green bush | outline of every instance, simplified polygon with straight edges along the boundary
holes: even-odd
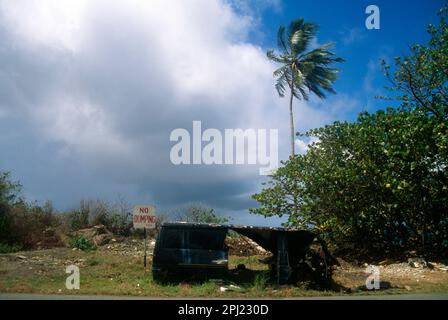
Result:
[[[65,214],[65,223],[69,230],[74,231],[90,227],[96,225],[103,225],[114,234],[118,236],[128,236],[131,234],[132,226],[132,216],[129,212],[129,206],[123,199],[119,199],[119,202],[115,203],[111,203],[101,200],[81,200],[80,204],[78,208]]]
[[[399,107],[380,110],[373,114],[363,112],[354,123],[338,122],[310,131],[306,135],[316,139],[306,154],[290,158],[271,177],[261,192],[252,196],[262,205],[250,212],[266,216],[287,215],[289,225],[315,229],[337,246],[352,252],[365,249],[372,253],[389,255],[393,253],[399,255],[408,251],[416,251],[420,255],[448,256],[448,73],[439,71],[448,65],[448,22],[448,6],[441,11],[441,24],[429,28],[431,39],[427,45],[412,46],[410,55],[396,58],[394,72],[387,64],[383,64],[386,74],[393,84],[391,91],[402,102]]]
[[[23,246],[12,244],[13,245],[5,243],[0,243],[0,253],[11,253],[19,251],[23,248],[21,247]]]
[[[448,175],[448,159],[444,157],[438,144],[439,135],[432,134],[440,127],[436,117],[428,117],[418,111],[405,109],[401,110],[389,109],[372,114],[363,114],[356,123],[337,123],[312,131],[312,135],[318,137],[319,142],[311,146],[306,154],[287,161],[272,177],[264,190],[253,196],[263,206],[250,210],[254,213],[265,215],[287,215],[289,226],[313,227],[334,244],[342,247],[347,244],[386,254],[415,250],[422,254],[446,255],[448,251],[448,190],[446,182]]]
[[[214,209],[213,209],[201,204],[193,204],[177,209],[175,213],[175,218],[181,221],[196,223],[224,224],[230,221],[230,217],[221,216],[215,213]]]
[[[263,291],[267,287],[269,280],[269,275],[266,271],[256,275],[253,282],[253,290],[258,291]]]
[[[4,246],[4,250],[11,250],[17,247],[28,249],[34,247],[38,242],[42,240],[44,230],[50,227],[54,227],[59,225],[59,218],[54,214],[54,210],[50,202],[46,202],[42,207],[36,203],[27,203],[23,198],[21,194],[21,186],[19,182],[12,181],[9,173],[0,171],[0,242],[12,248],[9,249]]]
[[[70,244],[72,248],[76,248],[83,251],[89,251],[96,250],[96,248],[95,244],[91,241],[82,236],[78,236],[80,237],[73,238],[70,243]]]

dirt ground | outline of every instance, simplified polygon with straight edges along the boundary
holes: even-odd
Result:
[[[245,256],[231,250],[229,260],[229,269],[234,271],[238,264],[244,264],[254,275],[246,284],[224,284],[212,283],[193,285],[185,283],[175,286],[164,286],[152,282],[150,270],[151,262],[151,253],[155,242],[149,239],[149,268],[145,274],[142,266],[143,248],[142,241],[128,239],[123,242],[114,241],[91,252],[85,252],[68,248],[59,248],[21,252],[9,254],[0,254],[0,292],[12,292],[55,294],[100,294],[169,297],[288,297],[351,294],[390,294],[413,293],[448,292],[448,269],[442,264],[430,263],[426,266],[415,264],[411,265],[407,262],[395,263],[383,262],[376,266],[382,289],[370,291],[366,289],[366,281],[371,271],[368,265],[359,266],[340,260],[340,266],[335,269],[333,277],[335,285],[335,289],[324,291],[309,290],[300,286],[272,286],[259,276],[269,268],[261,262],[266,256],[266,252],[250,252],[258,255]],[[65,287],[66,274],[64,269],[69,265],[76,265],[80,268],[81,280],[81,289],[77,291],[68,291]]]

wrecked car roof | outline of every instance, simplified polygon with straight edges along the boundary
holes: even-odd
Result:
[[[202,223],[180,222],[164,222],[161,227],[201,228],[212,229],[231,230],[235,231],[251,239],[265,249],[273,252],[277,251],[278,241],[277,242],[279,235],[286,237],[288,242],[296,244],[297,248],[304,248],[310,245],[316,236],[316,234],[310,231],[296,228],[270,227],[235,225],[231,224],[227,225],[222,224]]]

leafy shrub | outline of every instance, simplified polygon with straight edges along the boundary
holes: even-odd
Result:
[[[11,253],[19,251],[22,249],[22,246],[14,244],[0,243],[0,253]]]
[[[132,217],[129,206],[122,198],[116,203],[111,203],[101,200],[81,200],[79,208],[67,213],[65,216],[66,224],[69,230],[74,231],[90,227],[96,225],[103,225],[114,234],[120,236],[128,236],[131,234],[132,226]]]
[[[254,279],[252,288],[256,291],[262,291],[267,287],[269,280],[269,276],[268,272],[264,271],[264,272],[257,274]]]
[[[414,110],[405,109],[399,110],[390,109],[372,114],[362,114],[356,123],[337,123],[312,131],[311,135],[319,137],[319,142],[311,146],[306,154],[287,161],[272,177],[265,189],[253,197],[263,205],[250,211],[264,215],[287,215],[289,224],[294,226],[313,227],[322,233],[328,240],[342,247],[348,243],[380,253],[394,252],[400,253],[406,250],[416,250],[423,254],[444,254],[448,252],[446,245],[448,238],[448,190],[446,184],[448,173],[448,159],[441,154],[438,144],[438,135],[432,134],[438,126],[438,120]],[[294,197],[298,198],[299,210],[295,207]]]
[[[391,81],[393,94],[401,103],[400,107],[380,110],[373,114],[363,112],[354,123],[340,122],[310,131],[307,135],[316,139],[306,154],[290,158],[273,175],[261,192],[252,196],[262,205],[250,212],[266,216],[287,215],[289,225],[316,229],[332,242],[353,252],[353,248],[368,250],[372,253],[385,254],[392,253],[401,254],[405,251],[416,251],[421,255],[448,256],[448,74],[440,71],[442,66],[448,66],[448,5],[440,11],[440,22],[438,26],[431,25],[428,29],[431,39],[427,45],[416,45],[411,48],[409,55],[395,58],[395,72],[387,64],[383,63],[385,73]]]
[[[176,209],[175,216],[178,220],[187,222],[200,223],[223,224],[229,222],[230,218],[229,217],[221,216],[217,215],[213,209],[201,204],[195,204]]]
[[[70,243],[70,244],[72,248],[76,248],[83,251],[91,251],[96,249],[96,248],[95,244],[91,241],[82,236],[78,236],[80,237],[73,238]]]
[[[9,213],[10,225],[10,232],[9,237],[10,243],[21,243],[25,249],[33,248],[36,244],[44,239],[44,231],[49,227],[54,228],[60,225],[60,221],[59,217],[51,211],[47,211],[46,207],[41,207],[36,204],[23,204],[11,208]]]

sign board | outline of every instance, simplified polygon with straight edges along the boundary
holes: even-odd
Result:
[[[136,229],[154,229],[156,224],[156,219],[154,207],[150,206],[135,206],[133,210],[133,227]]]

